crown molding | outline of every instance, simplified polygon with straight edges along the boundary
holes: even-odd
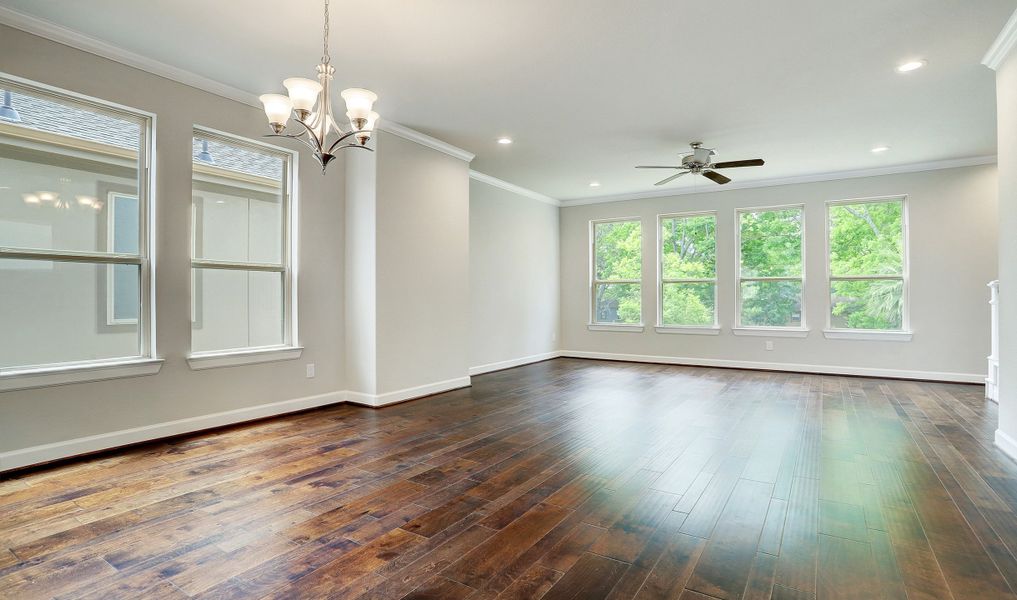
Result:
[[[565,207],[678,196],[790,185],[899,174],[992,164],[996,163],[996,156],[982,156],[959,159],[919,163],[877,168],[834,172],[732,183],[727,185],[693,189],[689,188],[666,190],[657,190],[607,196],[561,200],[561,206]]]
[[[428,135],[394,122],[381,119],[378,123],[378,129],[431,148],[467,162],[468,163],[474,159],[475,155],[465,150]]]
[[[55,23],[5,7],[0,5],[0,23],[109,60],[240,103],[261,109],[262,105],[257,95],[194,73],[130,51]],[[474,154],[437,139],[394,122],[382,119],[378,125],[379,129],[469,162],[473,160]]]
[[[0,6],[0,23],[55,42],[80,50],[180,83],[232,100],[257,107],[262,106],[255,95],[194,73],[138,54],[43,19]]]
[[[496,187],[515,194],[555,206],[561,206],[561,202],[558,200],[531,190],[474,170],[470,170],[469,175],[471,179]]]
[[[982,64],[994,70],[998,69],[1009,54],[1017,45],[1017,11],[1016,9],[982,60]]]

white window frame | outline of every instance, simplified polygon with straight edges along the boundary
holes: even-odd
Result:
[[[913,334],[910,321],[910,272],[909,203],[907,194],[899,194],[885,196],[830,200],[825,203],[825,218],[826,306],[826,325],[823,335],[828,339],[836,339],[874,341],[895,341],[904,342],[911,341]],[[902,273],[898,276],[833,276],[831,270],[831,231],[830,208],[836,206],[883,203],[899,201],[902,207]],[[900,280],[902,284],[902,324],[900,330],[879,330],[835,328],[832,323],[832,307],[831,288],[833,282],[852,280],[868,281],[887,280]]]
[[[644,331],[643,317],[644,309],[642,299],[643,285],[642,281],[643,273],[643,246],[644,240],[642,218],[635,216],[593,220],[589,221],[589,277],[588,304],[589,308],[588,331],[607,331],[640,332]],[[619,279],[601,280],[596,278],[596,227],[600,224],[615,223],[618,222],[635,222],[639,224],[640,230],[640,279]],[[632,284],[639,285],[640,295],[640,322],[635,324],[617,323],[596,322],[596,292],[597,286],[602,284]]]
[[[155,298],[154,221],[155,175],[154,160],[156,121],[155,114],[0,72],[0,85],[6,89],[23,89],[28,93],[81,104],[93,111],[117,117],[140,121],[138,196],[139,208],[139,250],[138,255],[46,249],[0,248],[0,258],[77,263],[97,265],[131,264],[139,266],[140,288],[139,311],[138,352],[135,356],[0,368],[0,391],[24,389],[81,382],[156,374],[164,362],[156,357],[155,320]],[[29,130],[22,132],[30,138],[34,132]],[[40,138],[47,139],[51,137],[41,133]]]
[[[731,330],[735,335],[773,337],[807,337],[809,332],[807,317],[807,275],[806,252],[807,245],[806,226],[806,207],[803,203],[793,204],[739,208],[735,209],[735,255],[736,303],[735,326]],[[752,213],[797,209],[801,211],[801,277],[743,277],[741,259],[742,254],[741,239],[741,216],[746,213]],[[801,283],[801,322],[799,326],[748,326],[742,324],[742,283],[753,281],[792,281]]]
[[[109,264],[107,268],[106,279],[106,325],[137,325],[137,319],[116,319],[115,314],[115,265]],[[115,215],[116,205],[115,198],[129,198],[138,201],[138,197],[132,194],[110,191],[107,195],[106,201],[107,211],[107,252],[113,253],[115,240]]]
[[[683,219],[706,216],[713,217],[714,223],[715,249],[718,236],[717,226],[718,220],[717,211],[708,210],[661,214],[657,215],[656,243],[657,265],[657,294],[656,323],[655,332],[660,333],[691,334],[696,335],[716,335],[720,333],[719,323],[717,262],[715,258],[713,278],[664,278],[663,271],[664,253],[662,243],[663,238],[662,231],[663,221],[678,218]],[[688,325],[664,324],[663,320],[664,300],[664,285],[670,283],[712,283],[714,287],[714,317],[712,325]]]
[[[298,342],[297,296],[298,202],[297,183],[298,153],[288,149],[202,126],[194,126],[192,136],[221,142],[279,156],[283,161],[283,186],[280,199],[283,203],[282,246],[281,261],[277,263],[264,263],[224,261],[195,258],[193,210],[190,230],[191,244],[192,320],[195,313],[193,306],[194,280],[195,269],[218,269],[253,272],[271,272],[283,274],[283,343],[279,345],[225,349],[212,351],[192,352],[187,357],[190,368],[194,370],[297,359],[301,356],[303,349]]]

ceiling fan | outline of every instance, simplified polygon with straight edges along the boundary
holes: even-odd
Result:
[[[720,185],[729,183],[731,179],[717,172],[716,169],[756,166],[764,165],[764,159],[756,159],[732,161],[713,163],[712,159],[716,154],[715,149],[702,148],[702,142],[691,142],[692,152],[684,153],[680,166],[636,166],[637,169],[676,169],[682,171],[655,183],[656,186],[664,185],[686,174],[700,174]]]

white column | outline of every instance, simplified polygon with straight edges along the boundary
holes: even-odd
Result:
[[[998,383],[999,361],[999,313],[998,309],[999,303],[999,281],[992,281],[988,285],[990,291],[991,335],[991,352],[988,358],[988,374],[986,378],[986,397],[991,400],[998,403]]]
[[[996,71],[999,191],[999,286],[1002,292],[998,301],[999,328],[998,381],[999,422],[995,437],[996,446],[1017,461],[1017,334],[1017,272],[1017,205],[1017,12],[1016,10],[982,62]]]

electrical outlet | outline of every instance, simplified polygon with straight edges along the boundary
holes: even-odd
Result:
[[[774,342],[769,340],[768,339],[765,343],[765,350],[770,351],[774,350]]]
[[[314,378],[315,376],[315,364],[313,363],[308,363],[306,366],[306,377],[309,378]]]

